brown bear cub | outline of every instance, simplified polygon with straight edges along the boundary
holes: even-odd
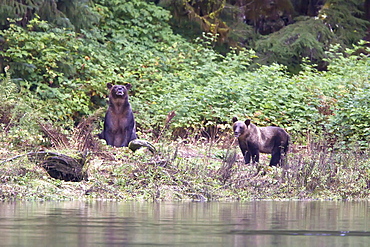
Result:
[[[111,83],[107,83],[107,86],[110,92],[109,95],[109,106],[105,116],[103,132],[99,136],[100,139],[104,139],[108,145],[119,147],[127,147],[130,141],[137,139],[136,130],[136,126],[133,113],[129,101],[128,90],[132,89],[131,88],[131,84],[123,85],[112,85]]]
[[[286,155],[288,148],[290,137],[287,132],[283,129],[279,127],[272,126],[266,127],[258,127],[252,123],[249,119],[245,121],[240,121],[235,117],[233,117],[233,129],[235,137],[237,137],[239,142],[239,146],[242,152],[246,164],[250,163],[252,158],[252,163],[259,163],[259,153],[266,153],[272,155],[270,162],[270,166],[282,165],[283,159],[282,154]]]

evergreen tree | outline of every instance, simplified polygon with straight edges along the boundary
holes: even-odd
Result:
[[[0,25],[2,29],[8,27],[10,19],[15,19],[18,24],[24,27],[37,15],[42,19],[61,27],[79,30],[83,28],[88,28],[98,21],[98,15],[94,12],[90,6],[91,0],[0,0]]]
[[[263,37],[256,42],[255,48],[259,57],[256,61],[260,64],[269,64],[277,62],[288,66],[291,71],[295,72],[300,69],[300,64],[304,58],[309,58],[312,62],[317,63],[322,67],[323,64],[320,64],[325,55],[325,50],[327,50],[335,35],[330,30],[321,20],[310,17],[307,17],[295,23],[287,26],[279,31]]]
[[[330,29],[336,36],[337,42],[342,43],[346,45],[350,45],[358,42],[361,38],[365,37],[367,29],[370,24],[370,22],[365,19],[365,14],[363,8],[365,4],[365,0],[328,0],[322,8],[319,13],[319,17]]]

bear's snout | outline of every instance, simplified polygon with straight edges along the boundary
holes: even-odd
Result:
[[[126,90],[125,89],[124,87],[117,87],[114,89],[115,95],[119,96],[123,96],[124,95]]]
[[[238,138],[243,134],[244,130],[244,128],[237,123],[239,122],[235,123],[233,127],[234,135],[237,139]]]
[[[240,138],[241,133],[237,131],[235,131],[234,134],[234,136],[238,138],[239,136]]]

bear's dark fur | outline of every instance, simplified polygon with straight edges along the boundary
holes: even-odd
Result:
[[[137,139],[136,130],[136,126],[133,113],[128,98],[129,100],[128,92],[131,88],[131,84],[123,85],[112,85],[111,83],[107,83],[107,86],[110,91],[109,96],[109,106],[105,116],[103,132],[99,136],[100,139],[104,139],[108,145],[119,147],[127,147],[130,141]]]
[[[283,160],[282,154],[286,155],[288,149],[290,137],[287,132],[283,129],[279,127],[272,126],[266,127],[258,127],[251,123],[249,119],[244,122],[239,120],[235,117],[233,117],[233,129],[235,137],[237,137],[239,142],[239,146],[242,152],[246,164],[250,163],[251,158],[253,163],[259,163],[259,153],[266,153],[272,155],[270,162],[270,166],[282,165]]]

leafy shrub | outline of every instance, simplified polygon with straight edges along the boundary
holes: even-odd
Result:
[[[128,82],[133,85],[130,99],[140,131],[161,130],[168,113],[173,111],[177,114],[172,120],[171,131],[182,130],[186,132],[196,131],[206,126],[229,128],[230,119],[235,115],[242,119],[249,117],[259,126],[278,125],[286,128],[290,133],[300,135],[308,131],[316,133],[324,132],[331,133],[334,137],[352,141],[356,139],[364,141],[369,136],[368,123],[368,104],[362,102],[368,99],[369,58],[358,56],[344,56],[333,50],[325,55],[329,64],[327,72],[316,71],[313,66],[304,64],[301,72],[295,75],[288,74],[286,66],[274,64],[256,67],[252,64],[256,56],[254,51],[242,50],[232,50],[223,56],[212,49],[216,37],[206,34],[193,43],[187,42],[180,37],[173,34],[167,22],[169,18],[168,12],[154,5],[137,0],[133,1],[111,1],[99,0],[95,7],[102,17],[99,29],[78,33],[54,27],[43,21],[36,19],[32,20],[26,30],[13,25],[0,33],[3,38],[2,51],[3,64],[10,66],[11,78],[25,94],[23,95],[44,119],[50,119],[66,128],[70,127],[83,116],[92,114],[95,110],[105,104],[106,90],[104,85],[108,82],[124,84]]]
[[[328,131],[338,139],[351,142],[358,141],[361,147],[369,147],[368,141],[370,136],[370,85],[369,80],[370,76],[369,67],[369,57],[362,55],[358,56],[353,54],[354,50],[348,50],[347,53],[352,54],[345,57],[340,56],[336,53],[337,56],[332,56],[329,68],[332,73],[329,78],[331,79],[331,83],[337,85],[336,91],[338,95],[336,105],[327,127]],[[357,50],[359,47],[355,47]]]
[[[97,108],[105,104],[106,91],[105,86],[106,82],[124,83],[140,76],[141,70],[152,65],[168,46],[163,43],[156,42],[168,42],[180,39],[172,34],[168,24],[169,13],[151,4],[140,1],[117,1],[113,3],[109,1],[99,1],[95,8],[102,15],[101,28],[89,32],[82,30],[82,34],[59,28],[54,27],[48,23],[37,18],[31,21],[25,30],[14,23],[7,29],[0,31],[3,41],[1,55],[5,65],[10,66],[10,72],[19,86],[30,92],[38,100],[37,104],[46,119],[59,121],[65,125],[70,125],[84,115],[90,114]],[[149,42],[153,48],[148,48]]]
[[[83,72],[86,62],[87,54],[80,50],[83,45],[82,41],[78,39],[76,33],[55,28],[53,28],[45,22],[34,19],[28,26],[28,31],[12,24],[9,29],[0,32],[6,41],[3,47],[3,56],[6,64],[10,67],[9,71],[14,76],[13,80],[17,81],[18,85],[33,93],[40,101],[40,106],[46,117],[55,120],[71,120],[76,111],[85,114],[90,112],[88,108],[91,104],[87,94],[89,88],[83,90],[87,83],[81,84],[81,79],[87,79],[79,77]]]
[[[39,144],[44,141],[40,132],[38,131],[37,120],[40,116],[36,109],[32,107],[32,97],[29,97],[27,101],[25,95],[30,96],[27,91],[19,90],[16,84],[11,81],[8,71],[8,67],[5,68],[6,76],[4,77],[0,77],[0,86],[2,90],[0,92],[0,99],[2,103],[2,106],[0,110],[0,138],[10,144],[7,148],[11,148],[15,145],[21,144],[25,146]]]
[[[103,18],[102,19],[100,25],[101,29],[106,33],[108,37],[111,37],[111,41],[121,45],[128,45],[134,42],[152,46],[159,42],[167,41],[172,36],[172,31],[168,23],[170,16],[169,12],[164,10],[161,8],[156,6],[152,3],[148,3],[144,1],[138,0],[97,0],[95,1],[96,8]]]

